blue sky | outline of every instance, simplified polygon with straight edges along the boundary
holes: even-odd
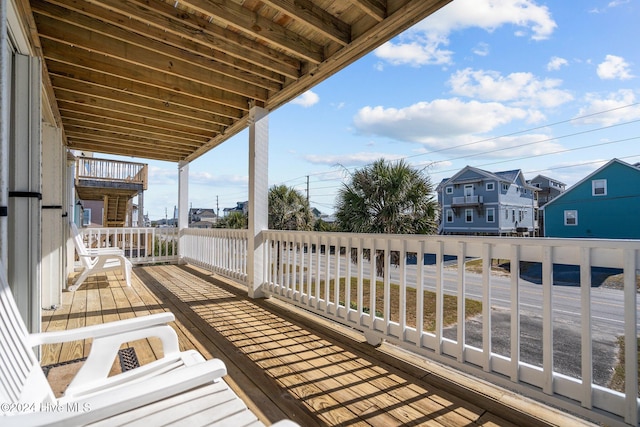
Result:
[[[404,158],[416,167],[423,168],[435,184],[469,164],[490,171],[522,169],[527,180],[540,173],[572,185],[615,156],[629,163],[640,162],[640,25],[640,5],[638,0],[547,0],[455,0],[435,14],[300,97],[270,114],[269,185],[286,184],[304,192],[308,175],[311,205],[326,213],[333,213],[337,191],[350,172],[380,158],[392,159]],[[248,165],[247,157],[248,133],[243,132],[190,164],[189,200],[193,207],[222,209],[247,199]],[[177,201],[177,164],[135,159],[150,164],[150,184],[145,196],[145,211],[152,220],[170,216]]]

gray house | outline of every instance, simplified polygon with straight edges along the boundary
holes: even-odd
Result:
[[[520,169],[493,173],[467,165],[452,177],[443,180],[436,189],[441,212],[440,234],[481,235],[537,235],[537,223],[535,213],[537,209],[537,188],[527,183]]]
[[[538,220],[538,227],[540,231],[539,235],[544,235],[544,216],[541,209],[542,207],[562,194],[566,189],[566,184],[552,178],[542,175],[538,175],[527,182],[538,189],[538,206],[539,210],[537,210],[536,217]]]

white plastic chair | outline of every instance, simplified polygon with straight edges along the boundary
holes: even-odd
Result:
[[[28,334],[8,285],[4,268],[0,262],[0,423],[3,427],[14,426],[77,426],[98,423],[112,427],[117,419],[121,425],[150,425],[145,420],[149,413],[162,413],[164,424],[187,424],[191,427],[213,423],[221,425],[263,425],[221,378],[226,374],[226,367],[220,359],[206,360],[195,350],[180,352],[177,335],[167,323],[175,320],[172,313],[163,313],[64,331]],[[36,345],[72,341],[93,338],[89,355],[62,397],[56,398],[32,349]],[[163,346],[163,358],[108,378],[109,371],[119,348],[124,343],[154,336],[160,338]],[[293,422],[285,421],[280,426],[296,426]]]
[[[75,223],[71,222],[70,228],[75,247],[83,269],[79,276],[72,285],[67,290],[74,291],[79,288],[89,275],[109,271],[120,270],[124,276],[127,286],[131,286],[131,274],[132,264],[125,256],[123,251],[118,248],[104,248],[90,249],[85,246],[81,235]]]

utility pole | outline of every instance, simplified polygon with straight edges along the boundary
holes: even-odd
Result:
[[[307,205],[309,205],[309,175],[307,175],[306,178],[306,193]]]

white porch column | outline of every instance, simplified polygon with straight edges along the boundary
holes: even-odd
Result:
[[[178,165],[179,174],[178,179],[178,183],[179,187],[178,192],[178,222],[177,226],[179,231],[188,227],[188,186],[189,162],[180,161]],[[180,242],[178,243],[178,251],[179,259],[182,259],[182,252]]]
[[[141,190],[138,194],[138,216],[137,223],[138,227],[143,227],[145,226],[144,221],[144,190]]]
[[[264,257],[263,253],[264,239],[262,231],[268,229],[268,143],[269,139],[268,118],[268,110],[258,107],[252,107],[250,111],[249,140],[249,199],[248,222],[248,255],[247,264],[248,296],[254,298],[260,298],[265,296],[261,289],[264,279]]]
[[[8,245],[8,277],[17,305],[30,332],[39,332],[41,320],[41,212],[42,182],[41,91],[41,64],[38,58],[15,54],[13,57],[10,132],[9,190]]]
[[[8,4],[7,0],[0,0],[0,261],[6,270],[8,263],[8,223],[7,219],[8,197],[9,167],[9,147],[8,143],[9,135],[8,125],[9,121],[9,107],[10,103],[9,90],[9,66],[10,62],[7,19],[8,13]]]

